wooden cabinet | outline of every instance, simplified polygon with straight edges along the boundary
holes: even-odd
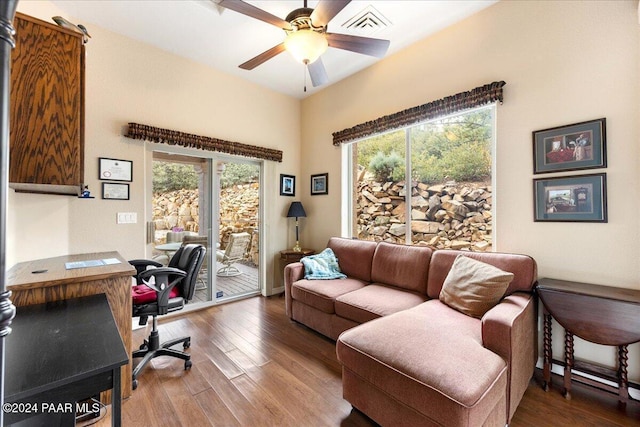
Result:
[[[17,12],[14,24],[16,31],[16,46],[11,55],[10,132],[10,164],[9,175],[10,187],[20,191],[78,195],[84,179],[84,48],[82,35],[55,25]]]
[[[79,254],[29,261],[17,264],[8,271],[6,288],[12,292],[11,301],[17,307],[63,300],[102,293],[106,295],[123,342],[127,351],[131,349],[132,321],[132,307],[131,290],[132,278],[136,270],[117,252]],[[72,262],[90,261],[116,258],[120,263],[94,267],[66,269],[66,263]],[[131,396],[132,372],[132,361],[122,368],[122,398]],[[98,345],[99,337],[95,337],[96,342],[90,341],[87,345]],[[68,349],[69,357],[73,357],[73,349]]]

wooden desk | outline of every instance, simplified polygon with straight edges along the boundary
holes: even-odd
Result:
[[[105,294],[84,297],[47,303],[18,307],[16,316],[11,326],[12,332],[6,338],[5,399],[3,408],[6,424],[12,424],[31,417],[38,417],[39,425],[75,425],[76,411],[99,412],[99,406],[90,404],[78,406],[78,402],[106,390],[121,388],[121,367],[129,362],[128,349],[124,347]],[[121,402],[120,393],[114,393],[112,401],[112,427],[121,426]]]
[[[131,350],[132,318],[131,279],[136,270],[116,252],[103,252],[74,255],[70,255],[18,263],[8,271],[6,289],[12,291],[11,300],[16,307],[105,293],[121,337],[127,351]],[[115,258],[121,263],[110,265],[67,270],[64,263]],[[131,394],[132,366],[131,361],[122,368],[122,397],[127,399]],[[44,270],[42,273],[32,273]]]
[[[538,280],[537,292],[543,304],[544,330],[544,389],[548,390],[551,379],[552,352],[551,343],[551,317],[555,318],[558,323],[565,328],[565,357],[564,380],[565,397],[570,400],[571,382],[573,377],[594,386],[618,393],[619,401],[625,404],[628,400],[628,380],[627,376],[628,356],[627,345],[640,341],[640,291],[544,278]],[[581,338],[594,343],[618,347],[618,370],[614,371],[585,362],[575,362],[574,357],[574,334]],[[617,380],[619,387],[611,387],[570,371],[574,368],[595,375]]]

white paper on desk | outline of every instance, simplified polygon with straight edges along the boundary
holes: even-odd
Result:
[[[101,266],[105,264],[100,260],[86,260],[88,261],[83,261],[69,262],[65,263],[66,270],[67,269],[73,269],[91,267]]]
[[[65,267],[67,270],[72,269],[103,266],[108,265],[118,264],[122,262],[115,258],[108,258],[110,259],[79,261],[73,262],[69,262],[65,263]]]

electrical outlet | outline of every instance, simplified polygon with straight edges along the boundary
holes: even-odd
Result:
[[[130,224],[137,223],[137,213],[133,212],[120,212],[118,213],[117,214],[117,224]]]

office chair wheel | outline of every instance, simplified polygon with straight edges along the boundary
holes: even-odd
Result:
[[[183,348],[186,349],[190,347],[190,340],[188,340],[183,343]]]
[[[138,380],[134,379],[132,382],[132,390],[136,390],[138,385]]]
[[[186,367],[183,369],[187,370],[191,369],[192,365],[192,362],[190,360],[186,360],[184,366]]]

